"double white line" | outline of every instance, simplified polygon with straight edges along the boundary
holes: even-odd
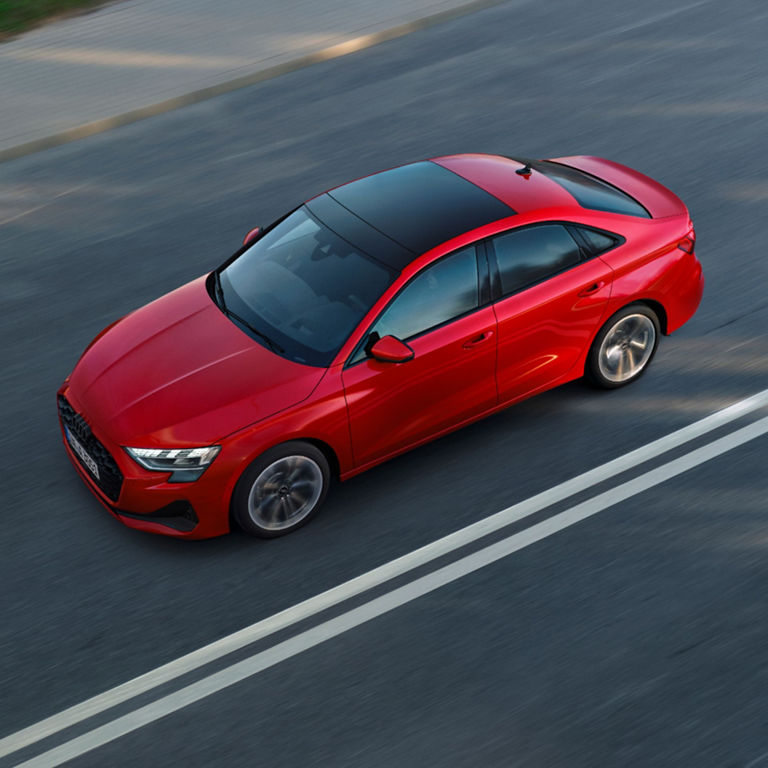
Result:
[[[525,529],[478,550],[294,636],[82,734],[21,764],[22,766],[56,766],[178,710],[483,567],[760,436],[768,432],[768,417],[764,417]],[[0,757],[4,757],[236,651],[384,583],[622,473],[768,405],[768,389],[694,423],[370,571],[318,595],[17,732],[0,739]]]

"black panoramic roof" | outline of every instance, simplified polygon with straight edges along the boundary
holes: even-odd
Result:
[[[399,270],[412,261],[414,257],[445,241],[470,230],[514,214],[514,210],[484,190],[432,161],[423,161],[379,173],[344,185],[307,203],[314,214],[341,236],[357,245],[372,256]]]
[[[415,254],[397,242],[371,226],[339,203],[326,193],[309,201],[305,205],[310,212],[326,226],[348,242],[395,271],[400,271],[414,259]]]

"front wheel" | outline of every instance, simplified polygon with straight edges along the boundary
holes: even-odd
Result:
[[[232,515],[241,528],[251,534],[266,538],[271,538],[289,533],[307,522],[319,509],[326,495],[330,481],[330,469],[328,461],[323,452],[311,444],[298,441],[292,441],[266,451],[247,468],[238,482],[232,497]]]
[[[608,389],[623,386],[639,378],[649,365],[656,351],[660,334],[660,326],[657,314],[645,304],[632,304],[615,313],[603,326],[593,342],[588,355],[585,372],[588,379],[597,386]]]

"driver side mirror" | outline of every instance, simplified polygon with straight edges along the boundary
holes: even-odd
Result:
[[[411,360],[414,356],[414,351],[405,343],[393,336],[389,335],[378,339],[370,349],[369,353],[371,357],[382,362],[402,363]]]
[[[255,227],[248,232],[245,236],[243,240],[243,246],[249,245],[254,241],[261,235],[262,231],[262,227]]]

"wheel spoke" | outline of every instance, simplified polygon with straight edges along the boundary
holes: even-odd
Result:
[[[282,496],[281,499],[281,505],[283,512],[283,517],[286,522],[295,514],[297,508],[289,496]]]
[[[305,492],[303,493],[294,488],[289,494],[289,498],[299,507],[306,503],[310,496],[310,493]]]
[[[270,522],[277,522],[280,510],[279,499],[278,495],[274,495],[269,497],[265,503],[264,512],[262,516],[263,519]]]
[[[285,479],[289,485],[295,481],[302,473],[304,470],[303,465],[298,461],[298,457],[291,457],[294,459],[288,466],[287,475]]]

